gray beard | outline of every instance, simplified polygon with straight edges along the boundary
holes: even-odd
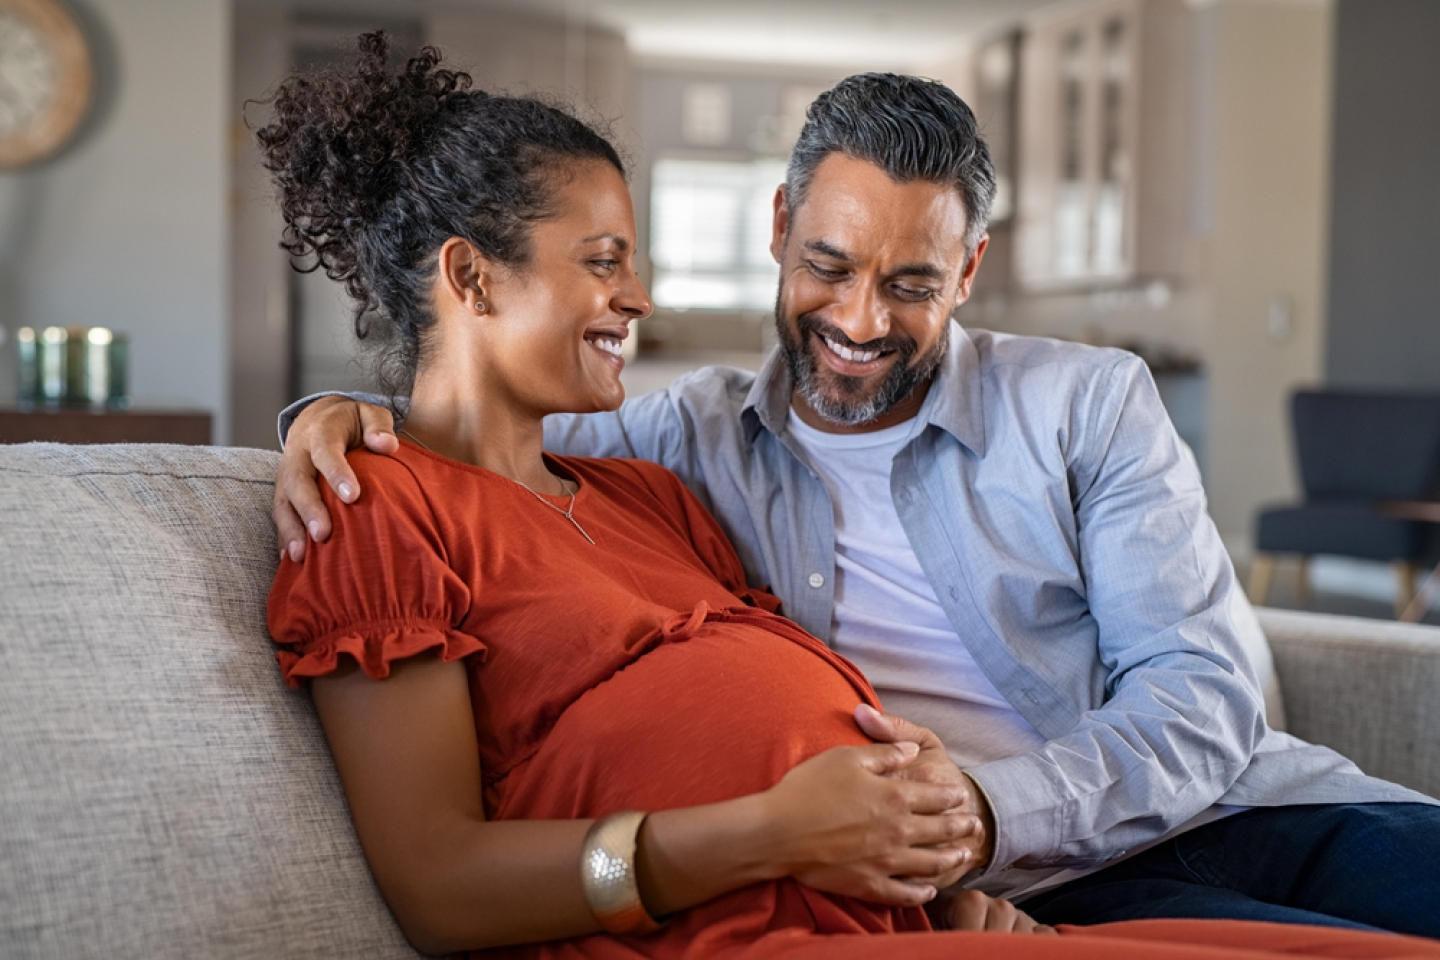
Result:
[[[780,348],[794,388],[814,411],[826,421],[841,426],[859,426],[876,420],[933,377],[948,348],[949,323],[933,349],[917,359],[915,342],[908,337],[888,339],[880,342],[899,353],[899,358],[879,385],[867,395],[865,379],[834,374],[822,374],[813,351],[807,348],[806,338],[819,339],[821,330],[827,327],[803,314],[797,318],[795,337],[781,318],[780,305],[777,297],[776,320]],[[834,328],[828,328],[833,340],[852,348],[859,347]],[[813,349],[829,349],[821,343]],[[875,343],[864,345],[875,348]]]

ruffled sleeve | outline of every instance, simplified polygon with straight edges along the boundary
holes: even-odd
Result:
[[[364,493],[354,505],[342,504],[323,483],[322,494],[335,526],[327,542],[310,544],[303,563],[282,559],[270,594],[267,611],[270,633],[280,647],[276,656],[288,685],[298,688],[304,680],[334,672],[344,654],[353,658],[371,679],[384,679],[395,661],[434,649],[446,663],[486,653],[482,641],[457,629],[470,606],[470,589],[449,565],[441,530],[416,477],[402,461],[359,451],[349,455]]]

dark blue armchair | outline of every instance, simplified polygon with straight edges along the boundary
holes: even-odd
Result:
[[[1265,508],[1258,514],[1255,533],[1256,553],[1249,587],[1252,603],[1263,603],[1268,593],[1277,554],[1300,554],[1302,597],[1307,583],[1306,563],[1311,555],[1330,554],[1392,563],[1398,576],[1397,613],[1410,602],[1418,569],[1440,561],[1440,525],[1394,516],[1394,503],[1440,500],[1440,395],[1390,394],[1324,390],[1297,392],[1292,398],[1292,424],[1304,499],[1302,503]]]

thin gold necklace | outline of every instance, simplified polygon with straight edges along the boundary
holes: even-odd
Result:
[[[561,509],[521,481],[517,480],[512,480],[533,496],[538,502],[560,514],[576,528],[589,543],[596,545],[594,541],[573,516],[578,488],[572,493],[566,479],[562,477],[556,477],[560,482],[565,493],[569,495],[569,501],[567,509]],[[396,430],[429,452],[435,452],[426,444],[402,427]]]

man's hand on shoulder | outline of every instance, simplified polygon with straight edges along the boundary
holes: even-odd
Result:
[[[360,495],[360,485],[345,456],[347,450],[362,445],[378,454],[393,454],[399,447],[390,410],[336,395],[321,398],[303,409],[290,428],[278,469],[271,515],[276,527],[279,549],[297,563],[305,557],[307,536],[317,542],[325,541],[331,533],[331,520],[320,494],[318,476],[322,476],[343,502],[352,504]]]
[[[898,776],[935,783],[957,783],[966,787],[966,799],[955,811],[972,814],[976,819],[976,828],[969,836],[952,845],[967,850],[966,860],[953,876],[938,878],[937,886],[943,889],[963,876],[988,865],[994,853],[994,815],[982,791],[951,759],[942,742],[932,731],[897,716],[880,712],[862,704],[855,709],[855,719],[861,730],[874,741],[890,743],[908,741],[920,744],[920,753],[916,760],[901,771]]]

